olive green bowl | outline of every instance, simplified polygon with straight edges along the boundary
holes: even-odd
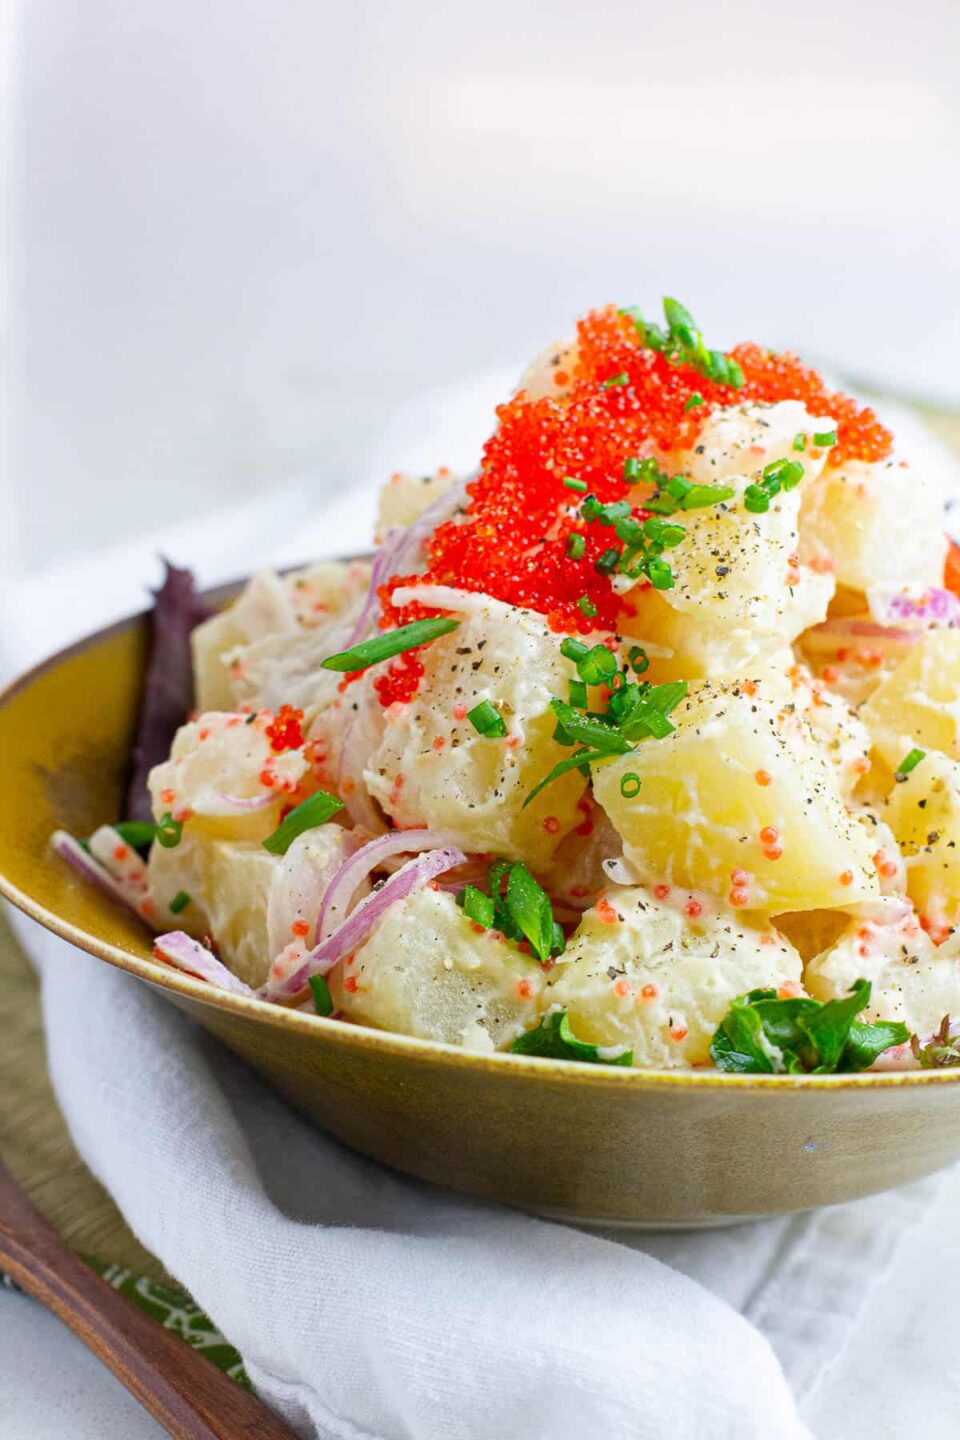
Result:
[[[312,1016],[223,992],[152,960],[150,935],[130,916],[81,880],[49,849],[49,836],[60,826],[79,836],[118,816],[147,646],[146,617],[137,616],[94,635],[29,672],[0,695],[0,740],[4,801],[0,811],[0,892],[48,929],[153,987],[225,1043],[322,1128],[361,1152],[409,1174],[528,1209],[585,1222],[661,1227],[706,1225],[844,1201],[923,1176],[960,1155],[960,1071],[885,1073],[839,1077],[736,1077],[710,1071],[658,1073],[503,1055],[488,1056]]]

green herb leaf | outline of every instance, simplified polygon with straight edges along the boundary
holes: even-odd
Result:
[[[922,1068],[952,1068],[960,1065],[960,1035],[952,1036],[950,1029],[950,1017],[948,1013],[943,1018],[937,1031],[926,1044],[922,1044],[916,1034],[912,1035],[910,1041],[912,1052]]]
[[[536,1028],[527,1032],[514,1041],[510,1048],[511,1053],[575,1061],[582,1063],[605,1064],[627,1067],[633,1065],[633,1052],[619,1047],[609,1048],[620,1053],[602,1054],[601,1047],[579,1040],[573,1033],[565,1010],[553,1012],[544,1017]]]
[[[318,973],[309,977],[309,983],[313,998],[317,1015],[325,1017],[333,1014],[334,1006],[327,980]]]
[[[710,1054],[719,1070],[740,1073],[847,1073],[867,1069],[885,1050],[909,1040],[908,1027],[898,1022],[868,1024],[854,1019],[869,1003],[871,988],[868,981],[861,979],[854,984],[849,996],[823,1003],[806,996],[778,999],[775,990],[755,990],[735,999],[713,1037]]]
[[[490,701],[484,700],[479,703],[468,712],[466,717],[472,724],[477,732],[481,735],[488,738],[504,738],[507,733],[507,728],[504,720],[496,708]]]
[[[555,698],[549,703],[563,730],[570,738],[567,743],[579,742],[608,754],[627,753],[632,747],[618,729],[601,720],[584,715],[562,700]]]
[[[169,903],[169,908],[172,913],[178,915],[191,903],[191,898],[188,892],[180,890]]]
[[[526,797],[521,808],[525,808],[549,785],[571,770],[584,768],[595,762],[610,758],[611,751],[588,748],[582,748],[559,762],[550,771],[534,788]]]
[[[509,874],[506,897],[507,909],[516,926],[529,942],[533,953],[540,961],[549,958],[554,938],[554,923],[551,903],[547,894],[530,873],[525,864],[520,862],[512,866]]]
[[[493,929],[495,908],[493,899],[478,888],[468,884],[457,897],[457,902],[463,909],[466,916],[473,921],[487,929]]]
[[[274,855],[284,855],[298,836],[308,830],[324,824],[343,807],[343,802],[322,790],[318,790],[306,800],[291,810],[272,834],[262,841],[262,847]]]
[[[347,650],[331,656],[321,662],[322,668],[339,672],[357,672],[385,660],[419,647],[458,628],[460,621],[447,617],[438,617],[414,621],[391,632],[386,632],[365,641]]]

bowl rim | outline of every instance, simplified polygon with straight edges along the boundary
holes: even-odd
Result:
[[[0,869],[0,896],[59,938],[159,989],[239,1017],[306,1036],[320,1035],[348,1049],[437,1062],[445,1066],[500,1075],[538,1074],[541,1080],[596,1088],[623,1087],[644,1090],[686,1090],[775,1092],[800,1095],[813,1090],[867,1090],[960,1083],[960,1069],[885,1070],[835,1075],[740,1075],[705,1068],[668,1070],[584,1064],[572,1061],[498,1052],[478,1052],[445,1043],[322,1017],[220,989],[154,959],[144,959],[60,917],[17,886]],[[16,675],[0,689],[0,711],[6,709],[23,692],[60,664],[149,619],[149,610],[129,614],[83,636]],[[231,597],[245,581],[235,580],[204,590],[203,599],[216,605]],[[369,557],[359,555],[342,557],[346,562]]]

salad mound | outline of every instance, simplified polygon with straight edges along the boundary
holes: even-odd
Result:
[[[232,991],[350,1022],[462,1047],[610,1065],[799,1074],[960,1063],[950,1014],[960,1014],[960,554],[944,535],[943,498],[933,480],[911,467],[873,411],[834,391],[796,357],[744,343],[728,353],[710,349],[688,310],[668,298],[661,324],[632,309],[598,309],[532,364],[503,406],[474,477],[394,475],[382,493],[377,545],[370,562],[323,562],[284,576],[261,571],[227,610],[203,620],[180,571],[157,600],[161,655],[181,655],[190,631],[195,711],[169,716],[178,682],[148,691],[128,820],[78,841],[59,831],[53,845],[66,860],[152,926],[157,958]]]

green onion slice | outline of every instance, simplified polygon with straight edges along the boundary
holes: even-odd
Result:
[[[897,777],[905,777],[914,770],[925,757],[926,752],[918,748],[912,748],[898,766],[895,773]]]
[[[284,855],[298,836],[308,830],[324,824],[343,807],[342,801],[320,789],[291,811],[272,834],[262,841],[263,848],[276,855]]]
[[[357,672],[385,660],[419,647],[458,628],[460,621],[449,617],[439,617],[414,621],[397,629],[371,638],[347,650],[328,657],[321,662],[323,668],[339,672]]]
[[[120,822],[114,827],[125,843],[135,850],[147,849],[156,837],[158,826],[152,822],[130,821]]]
[[[502,717],[494,705],[489,700],[483,700],[467,713],[467,718],[481,736],[489,738],[504,738],[507,733],[507,727]]]
[[[634,798],[639,793],[641,786],[640,777],[634,772],[627,772],[622,778],[620,784],[620,789],[621,795],[625,798],[630,799]]]
[[[188,892],[181,889],[169,903],[169,909],[174,914],[180,914],[191,902],[191,898]]]
[[[317,1015],[325,1017],[333,1014],[334,1006],[327,980],[318,973],[309,977],[309,983],[313,996]]]
[[[182,835],[183,826],[182,822],[175,820],[169,811],[164,813],[157,825],[155,839],[164,848],[176,848],[180,843]]]

